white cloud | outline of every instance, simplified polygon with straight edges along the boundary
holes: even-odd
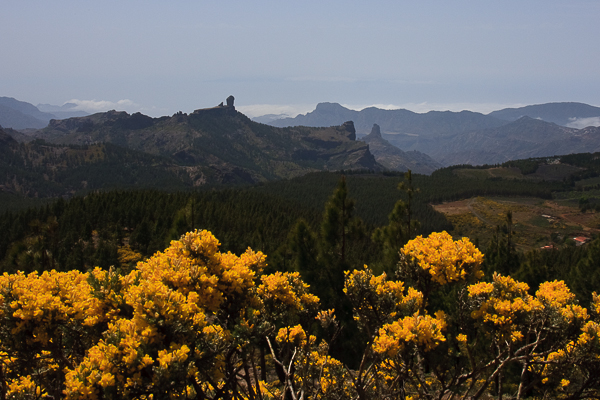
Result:
[[[566,126],[572,128],[581,129],[590,126],[600,127],[600,115],[599,117],[579,118],[570,118],[571,122]]]
[[[73,99],[66,102],[76,104],[76,105],[73,109],[91,113],[104,112],[110,110],[133,112],[138,112],[142,107],[139,105],[128,99],[119,100],[115,102],[104,100],[88,100]]]

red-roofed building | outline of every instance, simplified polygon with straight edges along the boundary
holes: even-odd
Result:
[[[578,237],[574,237],[573,239],[578,247],[588,242],[590,239],[586,237],[580,236]]]

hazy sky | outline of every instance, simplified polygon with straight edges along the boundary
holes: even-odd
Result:
[[[87,111],[102,111],[113,108],[156,116],[214,106],[233,93],[238,109],[251,116],[284,112],[293,115],[311,110],[319,102],[337,102],[356,109],[372,105],[389,108],[472,110],[487,112],[508,106],[572,100],[600,106],[600,0],[406,1],[162,1],[2,0],[0,16],[0,94],[35,104],[44,103],[60,105],[71,100]]]

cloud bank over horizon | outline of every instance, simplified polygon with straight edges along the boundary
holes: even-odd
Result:
[[[110,111],[108,110],[124,111],[131,114],[133,113],[140,112],[155,117],[162,116],[161,112],[165,112],[166,110],[151,106],[143,106],[129,99],[123,99],[115,101],[105,100],[98,100],[94,99],[90,100],[76,99],[70,99],[63,104],[74,104],[70,109],[79,111],[83,111],[91,114],[96,113]]]
[[[104,112],[111,110],[134,112],[137,112],[141,107],[139,105],[128,99],[124,99],[116,101],[100,100],[90,100],[72,99],[64,103],[66,104],[70,103],[75,105],[72,109],[91,113]]]
[[[584,118],[571,118],[571,122],[565,126],[578,129],[581,129],[592,126],[596,127],[600,127],[600,116],[596,117]]]

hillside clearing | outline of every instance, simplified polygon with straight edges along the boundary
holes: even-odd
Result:
[[[506,217],[508,211],[512,211],[513,233],[514,240],[519,250],[528,250],[545,246],[553,243],[559,245],[571,238],[579,236],[590,237],[600,232],[600,214],[593,212],[582,213],[576,206],[569,202],[531,198],[480,197],[433,205],[436,210],[444,214],[454,225],[452,236],[466,236],[478,240],[481,247],[485,248],[498,229],[505,233]]]

